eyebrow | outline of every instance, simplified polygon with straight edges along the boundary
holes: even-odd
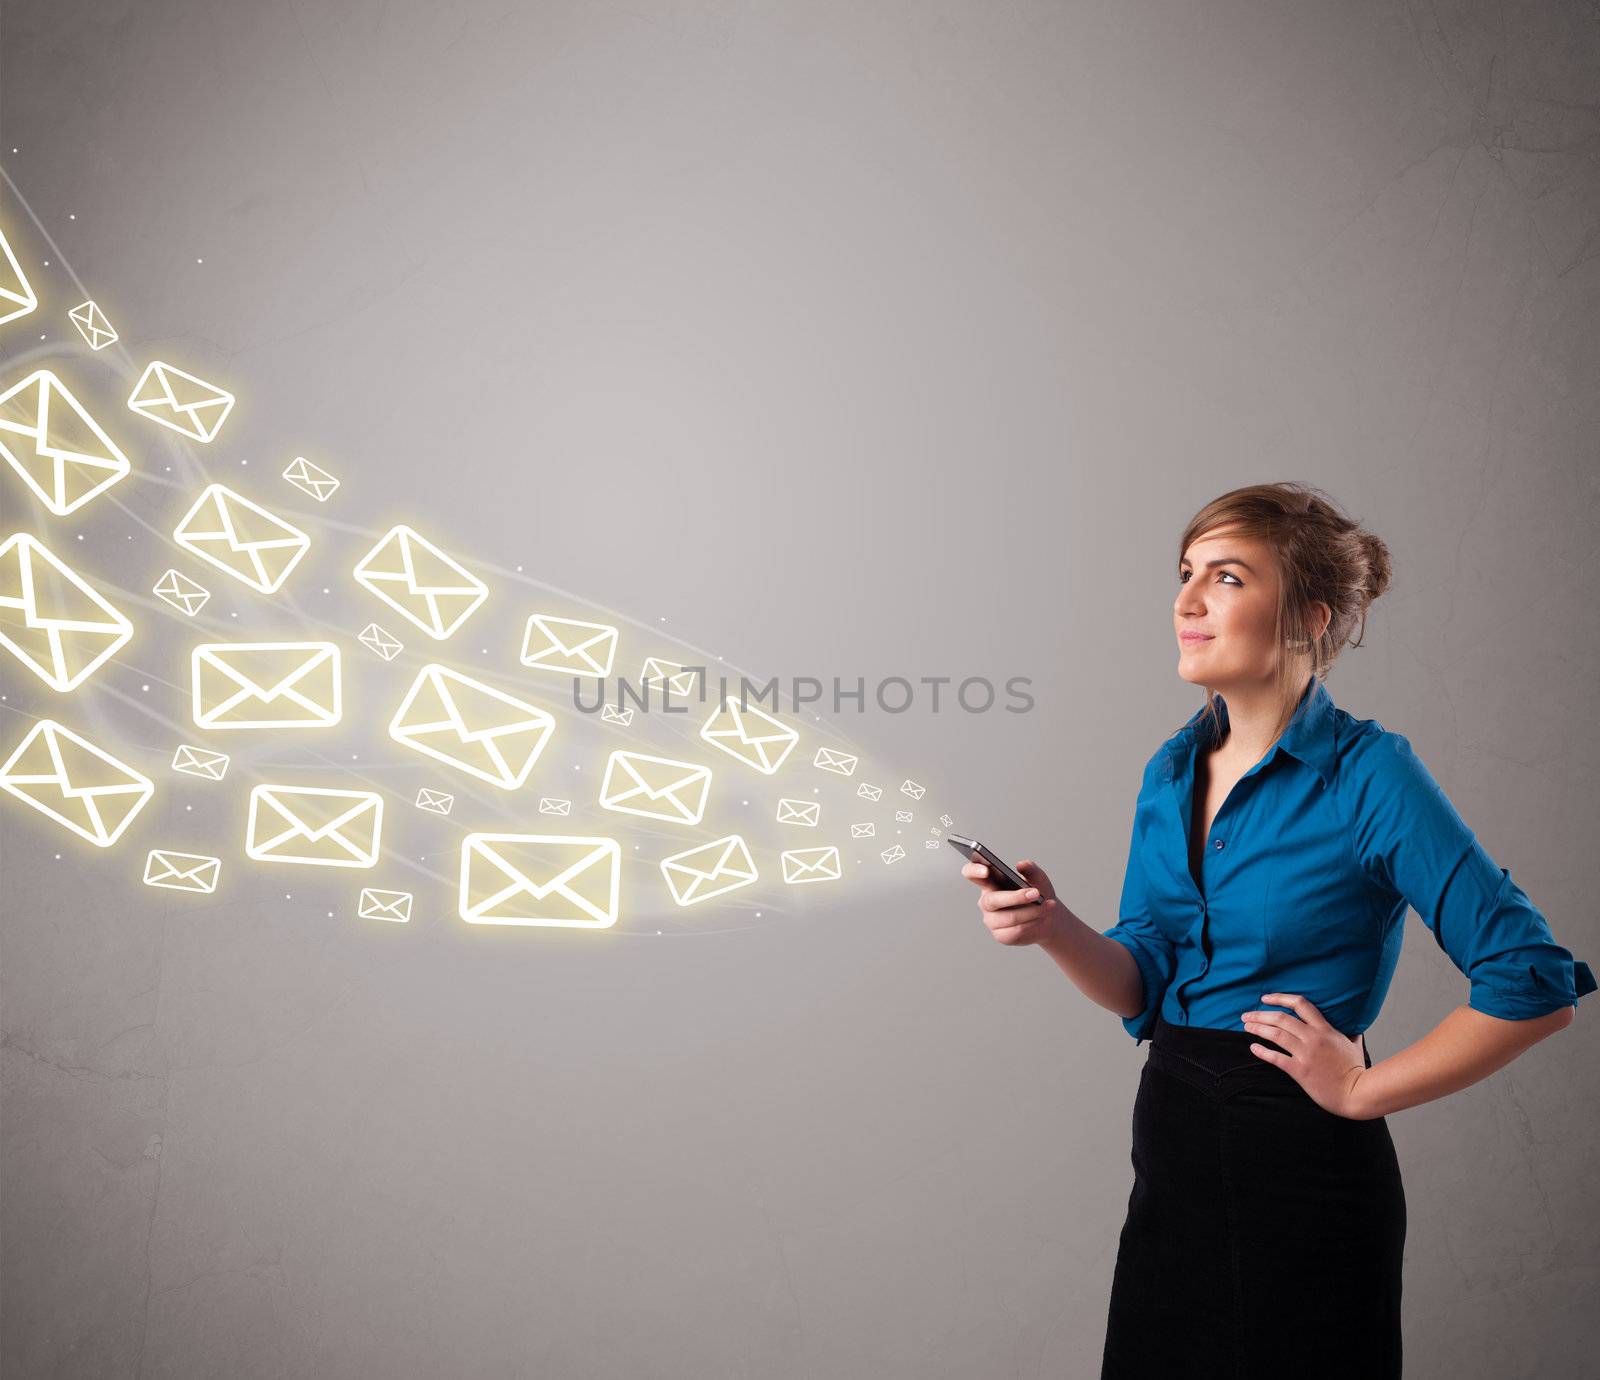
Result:
[[[1228,564],[1237,564],[1253,574],[1256,573],[1248,563],[1239,558],[1230,556],[1210,560],[1205,563],[1205,568],[1209,569]],[[1180,566],[1192,564],[1187,557],[1180,557]]]

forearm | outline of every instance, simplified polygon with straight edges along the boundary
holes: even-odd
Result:
[[[1569,1006],[1540,1017],[1522,1020],[1507,1020],[1487,1015],[1465,1005],[1456,1008],[1423,1038],[1367,1068],[1356,1084],[1355,1093],[1365,1120],[1430,1101],[1474,1084],[1508,1063],[1543,1038],[1572,1023],[1575,1008]]]
[[[1061,914],[1051,936],[1038,944],[1087,998],[1123,1018],[1133,1017],[1144,1007],[1143,979],[1135,959],[1125,946],[1093,929],[1082,921],[1057,899]]]

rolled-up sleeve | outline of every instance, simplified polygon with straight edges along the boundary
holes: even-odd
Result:
[[[1144,793],[1141,789],[1140,803],[1136,808],[1128,859],[1119,907],[1118,923],[1101,933],[1125,946],[1133,955],[1143,980],[1144,1004],[1135,1016],[1121,1019],[1125,1029],[1138,1043],[1152,1035],[1162,999],[1176,968],[1175,945],[1157,927],[1151,916],[1143,864],[1144,844],[1142,820]]]
[[[1357,773],[1358,791],[1352,826],[1352,843],[1363,867],[1417,911],[1445,953],[1470,981],[1469,1006],[1486,1014],[1508,1020],[1532,1019],[1571,1005],[1598,986],[1591,968],[1555,941],[1548,922],[1506,870],[1494,862],[1403,735],[1385,731],[1365,754],[1365,769]]]

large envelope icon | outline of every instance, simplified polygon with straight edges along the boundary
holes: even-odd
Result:
[[[600,837],[474,833],[463,840],[458,911],[468,923],[483,924],[600,928],[615,924],[618,914],[621,854],[617,841]]]
[[[31,671],[57,692],[70,692],[79,686],[133,636],[133,624],[79,576],[29,534],[19,532],[0,544],[0,642]]]
[[[533,614],[526,625],[520,659],[523,665],[555,671],[565,675],[604,677],[610,675],[617,644],[618,630],[608,625],[557,618],[549,615]]]
[[[340,654],[337,644],[322,642],[288,642],[284,643],[211,643],[195,646],[191,659],[193,716],[197,726],[214,730],[253,728],[332,727],[341,719]]]
[[[885,863],[891,863],[903,859],[906,855],[902,845],[894,844],[888,849],[881,852],[880,856]]]
[[[410,922],[414,898],[413,893],[373,888],[362,888],[358,903],[358,917],[401,923]]]
[[[164,850],[151,850],[148,854],[143,878],[144,884],[152,887],[205,894],[214,893],[219,882],[221,862],[219,858]]]
[[[813,764],[821,769],[845,776],[853,775],[859,760],[858,756],[827,747],[820,747],[817,752]]]
[[[788,799],[778,800],[777,821],[808,826],[817,826],[820,821],[820,802]]]
[[[69,318],[92,350],[98,351],[116,342],[120,337],[94,300],[89,300],[69,310]]]
[[[208,443],[214,439],[235,402],[232,394],[168,363],[153,360],[147,367],[127,401],[130,409],[147,418],[202,443]]]
[[[182,547],[262,593],[276,593],[309,548],[311,538],[272,513],[219,483],[208,486],[174,530],[174,539]]]
[[[210,591],[176,569],[169,569],[158,579],[152,593],[190,618],[199,613],[211,596]]]
[[[661,860],[660,867],[673,897],[680,906],[688,906],[754,883],[759,877],[743,838],[734,834]]]
[[[701,672],[701,668],[691,667],[650,656],[644,662],[640,677],[640,688],[655,686],[662,688],[664,698],[669,696],[684,699],[694,695],[696,682]]]
[[[191,745],[179,744],[171,763],[172,770],[204,779],[220,781],[224,778],[231,759],[228,755]]]
[[[925,793],[925,787],[909,779],[901,784],[900,791],[914,799],[922,799]]]
[[[302,865],[371,868],[378,863],[383,803],[380,796],[370,792],[263,784],[255,787],[250,795],[245,852],[253,859]]]
[[[424,666],[389,724],[390,736],[398,742],[509,791],[523,786],[554,728],[554,718],[544,710],[436,663]]]
[[[402,524],[392,528],[354,568],[355,580],[429,635],[440,640],[451,636],[488,595],[487,587],[461,565],[409,527]]]
[[[113,845],[154,793],[152,781],[57,722],[47,719],[38,721],[0,769],[0,788],[98,847]]]
[[[838,848],[830,846],[821,848],[783,851],[780,856],[783,869],[783,881],[789,884],[799,884],[827,880],[839,880],[842,876],[842,867]]]
[[[67,516],[125,477],[132,467],[124,454],[52,372],[41,368],[0,394],[0,453],[52,514]]]
[[[671,759],[615,750],[609,757],[599,799],[602,808],[678,823],[698,824],[704,814],[712,776],[709,768]]]
[[[737,696],[730,696],[708,719],[700,733],[701,739],[766,774],[775,773],[798,742],[798,732],[772,716],[753,706],[741,706]]]
[[[0,325],[28,314],[38,307],[38,299],[5,235],[0,231]]]

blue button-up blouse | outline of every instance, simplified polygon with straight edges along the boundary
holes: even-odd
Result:
[[[1144,980],[1144,1007],[1122,1024],[1138,1042],[1151,1036],[1158,1013],[1172,1024],[1243,1030],[1241,1013],[1263,1007],[1264,992],[1301,993],[1351,1039],[1373,1022],[1383,1002],[1399,956],[1408,906],[1416,910],[1448,957],[1470,980],[1469,1006],[1492,1016],[1516,1020],[1546,1015],[1597,988],[1591,968],[1555,941],[1545,917],[1485,851],[1404,736],[1337,708],[1320,679],[1312,677],[1291,721],[1270,750],[1234,785],[1211,826],[1197,880],[1188,864],[1197,750],[1211,741],[1204,706],[1145,765],[1117,924],[1103,933],[1131,950]]]

